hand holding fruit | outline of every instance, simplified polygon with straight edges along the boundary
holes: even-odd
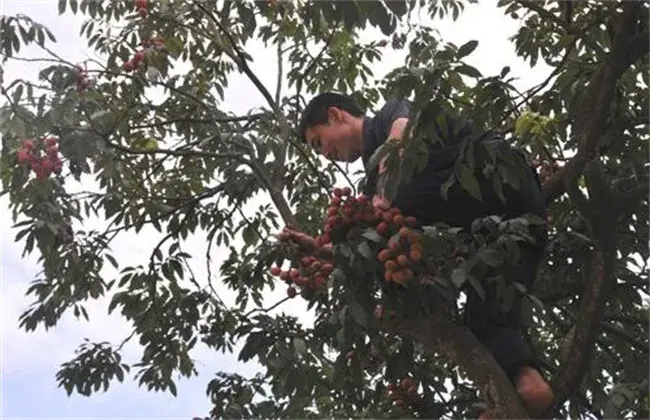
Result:
[[[310,252],[316,248],[316,242],[314,238],[302,232],[293,229],[286,226],[277,236],[278,239],[283,242],[288,242],[290,241],[298,244],[301,249],[306,252]]]

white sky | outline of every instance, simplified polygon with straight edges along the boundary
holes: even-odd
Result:
[[[2,330],[2,385],[3,405],[0,416],[32,418],[82,416],[141,417],[158,418],[181,417],[188,418],[206,413],[209,408],[203,389],[216,370],[234,370],[247,375],[255,373],[255,364],[236,364],[236,355],[228,356],[201,351],[195,353],[202,375],[197,379],[178,383],[179,395],[178,399],[149,393],[133,384],[115,385],[107,394],[98,394],[89,400],[75,395],[69,400],[62,389],[57,389],[54,375],[60,364],[72,358],[74,350],[86,336],[92,340],[118,342],[131,331],[119,317],[106,315],[107,298],[88,304],[91,322],[77,321],[68,316],[54,329],[46,333],[41,329],[28,335],[17,328],[17,319],[31,301],[24,298],[24,292],[38,270],[34,257],[20,258],[24,244],[12,242],[16,232],[12,230],[5,196],[0,201],[1,230]],[[479,46],[468,61],[485,74],[497,74],[506,65],[511,66],[511,74],[519,77],[518,88],[523,89],[533,86],[546,78],[550,71],[546,66],[539,65],[532,70],[515,55],[508,37],[515,33],[518,24],[495,8],[495,1],[484,1],[479,5],[471,5],[457,22],[435,20],[432,25],[440,31],[444,39],[460,45],[472,39],[479,40]],[[0,2],[1,14],[23,13],[48,26],[57,38],[57,45],[49,47],[72,62],[80,62],[91,53],[77,34],[82,20],[69,14],[58,16],[56,0],[40,1],[4,1]],[[144,229],[140,234],[123,234],[113,244],[114,254],[121,266],[141,263],[147,260],[152,248],[160,236]],[[241,115],[253,108],[266,105],[262,96],[245,76],[238,75],[231,78],[225,101],[226,107]],[[275,52],[257,45],[247,51],[256,59],[251,68],[273,93],[277,72],[269,63],[275,63]],[[40,66],[10,60],[4,69],[6,84],[16,78],[35,79]],[[388,52],[374,68],[378,78],[402,62],[402,55]],[[186,251],[203,258],[206,244],[204,235],[196,235],[186,242]],[[304,318],[306,303],[297,299],[281,309]],[[285,286],[281,286],[267,297],[268,306],[284,296]],[[35,47],[21,51],[21,56],[42,57],[46,55]],[[127,350],[126,361],[132,361],[138,354],[138,347],[132,346]],[[196,275],[206,277],[203,263],[197,263]],[[86,179],[82,188],[94,189]]]

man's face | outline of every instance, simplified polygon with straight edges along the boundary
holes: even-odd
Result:
[[[358,144],[360,134],[357,127],[349,117],[336,107],[330,107],[328,111],[329,122],[306,128],[305,136],[308,143],[314,148],[316,152],[326,157],[331,160],[346,162],[353,162],[360,156],[360,152]]]

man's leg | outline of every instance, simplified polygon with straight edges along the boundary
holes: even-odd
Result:
[[[527,345],[522,334],[523,326],[521,320],[521,296],[515,293],[511,310],[505,313],[501,308],[494,284],[484,284],[486,300],[481,299],[473,290],[469,291],[465,314],[465,321],[472,332],[491,352],[517,389],[531,415],[539,415],[550,405],[552,398],[552,393],[548,385],[540,374],[538,364]],[[530,247],[522,249],[520,262],[508,274],[509,278],[523,284],[529,291],[532,287],[537,267],[543,255],[543,250]]]

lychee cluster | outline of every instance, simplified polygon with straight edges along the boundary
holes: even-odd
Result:
[[[148,12],[147,9],[147,0],[134,0],[134,4],[137,11],[140,15],[142,18],[146,18]]]
[[[124,61],[124,71],[129,72],[134,71],[138,69],[141,63],[145,59],[146,49],[139,49],[131,59]]]
[[[60,174],[62,167],[62,162],[59,156],[58,149],[58,140],[53,137],[46,137],[38,144],[30,139],[24,139],[17,153],[17,160],[19,165],[23,165],[28,164],[30,168],[36,175],[36,179],[40,181],[44,180],[52,173]]]
[[[398,383],[389,383],[387,386],[387,394],[393,401],[394,405],[402,407],[407,403],[411,403],[416,401],[418,397],[417,390],[417,385],[408,377],[403,379]]]
[[[399,213],[395,215],[392,225],[399,228],[398,234],[389,243],[388,247],[383,249],[378,253],[377,257],[379,261],[384,263],[385,276],[386,281],[402,284],[406,283],[414,277],[413,265],[417,264],[422,260],[423,250],[421,243],[421,235],[407,226],[404,226],[404,218],[400,218]]]
[[[155,50],[163,50],[165,47],[165,38],[161,36],[156,36],[142,40],[142,44],[143,48],[136,51],[133,57],[129,60],[125,60],[123,67],[126,72],[136,71],[140,66],[146,55],[148,51]]]
[[[318,247],[328,243],[346,240],[353,225],[365,225],[374,227],[379,235],[388,241],[388,247],[380,251],[377,256],[380,262],[384,263],[385,273],[385,279],[402,285],[414,277],[412,265],[421,261],[423,253],[421,242],[421,235],[412,229],[417,225],[417,221],[414,217],[402,215],[399,209],[394,207],[384,211],[373,207],[369,199],[363,195],[353,197],[349,188],[337,189],[336,188],[329,206],[323,235],[316,238]]]
[[[78,65],[76,67],[76,86],[78,92],[84,92],[90,85],[90,80],[88,76],[87,70],[88,69]]]
[[[333,266],[331,263],[313,256],[305,256],[299,260],[292,262],[292,267],[288,270],[283,270],[279,267],[272,267],[270,271],[272,275],[277,276],[290,286],[287,290],[287,295],[291,298],[295,297],[297,293],[296,287],[303,290],[308,289],[316,291],[326,288],[328,276],[333,272]]]
[[[379,220],[381,214],[379,210],[374,209],[369,199],[364,194],[354,198],[349,187],[343,188],[335,188],[328,209],[323,234],[316,238],[316,244],[320,247],[333,241],[336,242],[347,239],[347,234],[352,226],[363,222],[368,223],[374,223]]]
[[[350,187],[334,189],[327,211],[323,233],[315,238],[316,249],[308,255],[293,261],[290,270],[283,270],[279,267],[272,267],[270,271],[272,275],[277,276],[289,285],[288,293],[289,297],[295,297],[297,293],[296,287],[315,291],[322,290],[326,287],[328,279],[334,268],[331,262],[318,257],[321,249],[327,245],[348,241],[355,232],[352,228],[374,228],[378,234],[388,245],[385,249],[381,249],[377,256],[378,260],[383,264],[385,271],[384,276],[387,281],[404,284],[415,277],[414,266],[422,260],[423,250],[421,243],[421,235],[413,229],[417,224],[415,217],[404,217],[396,207],[386,210],[375,208],[369,198],[363,195],[353,196]]]

